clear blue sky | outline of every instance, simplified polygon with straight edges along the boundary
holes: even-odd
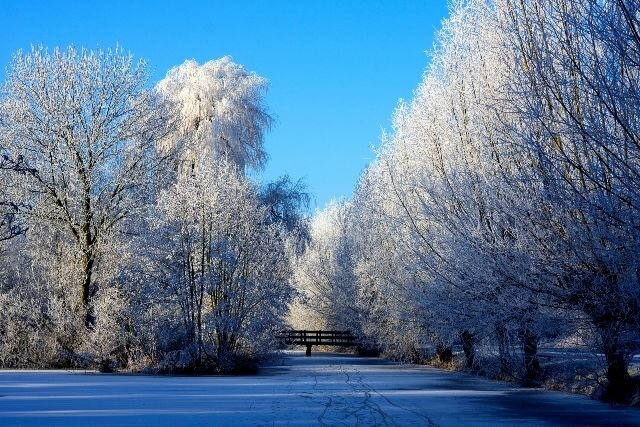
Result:
[[[349,197],[363,168],[372,157],[371,147],[378,145],[381,129],[389,128],[391,114],[399,98],[410,98],[428,62],[427,52],[432,48],[434,34],[447,12],[446,0],[376,0],[204,1],[56,1],[4,1],[0,13],[0,47],[1,81],[12,53],[19,49],[28,50],[33,43],[54,46],[112,47],[117,43],[150,63],[154,82],[162,78],[171,67],[181,64],[186,59],[194,59],[201,63],[228,54],[248,69],[271,80],[267,103],[277,123],[266,139],[266,148],[271,158],[262,178],[269,180],[286,173],[295,179],[305,178],[318,208],[332,198]]]

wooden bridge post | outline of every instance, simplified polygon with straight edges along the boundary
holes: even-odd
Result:
[[[312,345],[311,344],[307,344],[306,347],[306,354],[305,352],[306,357],[310,357],[311,355],[311,349]]]

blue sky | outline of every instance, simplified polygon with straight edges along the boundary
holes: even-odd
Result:
[[[286,173],[295,179],[304,178],[315,200],[314,207],[321,207],[332,198],[349,197],[363,168],[373,157],[371,147],[378,145],[381,129],[390,127],[390,118],[399,98],[410,98],[428,62],[427,52],[432,48],[434,34],[447,12],[446,0],[376,0],[208,1],[12,1],[4,3],[0,15],[0,47],[1,81],[12,53],[21,48],[28,50],[33,43],[54,46],[113,47],[116,43],[149,62],[154,82],[162,78],[170,68],[192,58],[201,63],[228,54],[247,68],[270,80],[267,104],[277,122],[265,141],[270,160],[262,175],[263,179],[270,180]]]

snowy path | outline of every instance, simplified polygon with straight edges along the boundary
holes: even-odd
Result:
[[[0,426],[57,425],[80,425],[94,427],[104,425],[231,425],[235,426],[310,425],[410,426],[485,425],[640,425],[640,409],[617,409],[579,396],[522,389],[510,385],[492,382],[464,374],[446,372],[426,367],[394,364],[377,359],[316,353],[310,358],[305,358],[302,353],[292,353],[285,360],[285,366],[265,368],[259,376],[233,377],[194,377],[111,375],[57,371],[0,371]]]

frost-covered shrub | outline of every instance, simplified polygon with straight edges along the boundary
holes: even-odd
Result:
[[[38,227],[32,226],[32,234],[14,241],[0,257],[2,263],[3,275],[0,285],[0,296],[2,303],[0,315],[3,332],[0,336],[2,342],[3,364],[8,367],[73,367],[83,362],[74,355],[79,346],[79,332],[83,327],[77,315],[77,306],[73,306],[74,298],[73,287],[67,287],[69,275],[74,273],[72,264],[66,262],[57,255],[65,251],[65,245],[60,242],[60,247],[56,249],[55,237],[45,235],[36,245],[34,241]],[[72,250],[66,255],[73,257]]]
[[[43,366],[49,366],[55,361],[56,351],[56,345],[53,334],[49,333],[42,311],[43,307],[32,299],[14,292],[0,293],[0,366],[7,368],[31,368]]]
[[[101,288],[94,300],[92,311],[95,317],[95,321],[91,328],[86,332],[84,346],[89,356],[101,371],[110,371],[116,368],[122,361],[127,340],[127,327],[129,307],[129,303],[123,291],[116,287]]]

